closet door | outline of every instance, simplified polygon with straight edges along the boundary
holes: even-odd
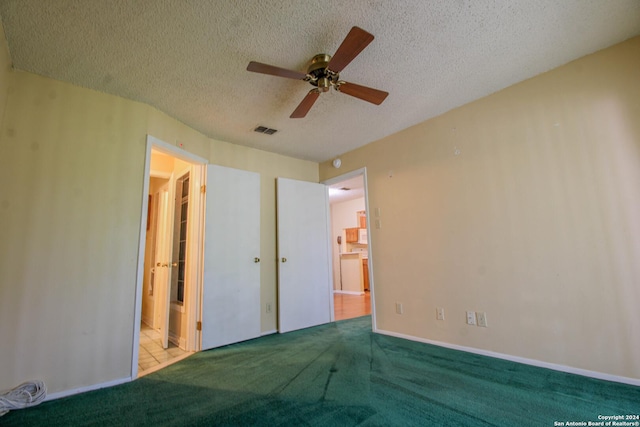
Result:
[[[209,349],[261,336],[260,316],[260,176],[256,173],[218,166],[212,165],[207,166],[204,259],[202,310],[202,350]]]
[[[286,332],[330,322],[333,308],[331,271],[328,193],[325,185],[282,178],[278,178],[277,183],[278,272],[278,297],[279,331]]]

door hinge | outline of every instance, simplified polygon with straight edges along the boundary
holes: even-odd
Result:
[[[199,331],[203,330],[202,329],[202,323],[203,322],[199,321],[197,323],[196,329]]]
[[[201,188],[201,193],[206,193],[206,185],[202,185]]]

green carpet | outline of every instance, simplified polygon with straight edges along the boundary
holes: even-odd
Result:
[[[11,412],[0,419],[0,426],[74,426],[93,425],[116,426],[210,426],[214,425],[273,426],[420,426],[442,425],[463,426],[554,426],[554,422],[598,421],[598,415],[640,414],[640,387],[607,382],[371,333],[371,317],[363,317],[280,335],[272,335],[218,349],[198,353],[169,367],[130,383],[47,402],[35,407]]]

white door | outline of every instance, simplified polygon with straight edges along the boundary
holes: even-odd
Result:
[[[260,179],[259,174],[213,165],[209,165],[207,169],[203,286],[202,307],[202,350],[213,348],[257,337],[261,333],[260,316]]]
[[[168,184],[164,184],[156,194],[158,202],[156,238],[156,248],[154,272],[154,325],[158,330],[161,337],[163,348],[168,348],[169,322],[170,292],[170,263],[172,252],[172,244],[173,204],[170,202],[171,198]]]
[[[333,308],[331,276],[329,224],[327,190],[325,185],[282,178],[277,179],[278,272],[278,294],[279,332],[286,332],[330,322]]]

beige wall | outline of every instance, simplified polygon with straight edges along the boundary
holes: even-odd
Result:
[[[0,54],[0,78],[9,77],[9,86],[0,83],[0,103],[6,98],[6,109],[0,132],[0,178],[5,184],[0,195],[0,288],[0,361],[0,390],[11,388],[28,379],[44,379],[51,394],[127,379],[130,375],[134,322],[134,306],[144,173],[146,135],[150,134],[169,143],[182,143],[185,149],[212,162],[260,173],[262,182],[261,241],[262,250],[261,287],[263,303],[275,301],[276,290],[275,251],[275,177],[279,175],[318,182],[318,163],[298,160],[209,139],[149,106],[23,72],[4,73],[5,65]],[[277,326],[274,312],[262,315],[262,331],[271,331]]]
[[[33,378],[45,380],[51,393],[127,377],[130,371],[137,253],[142,197],[143,160],[145,151],[146,106],[30,74],[18,72],[13,75],[4,119],[0,133],[0,179],[5,183],[0,198],[0,272],[0,313],[1,335],[0,358],[4,365],[0,372],[0,390]]]
[[[0,97],[0,124],[5,113],[4,112],[8,93],[9,83],[11,76],[11,61],[9,55],[8,47],[4,36],[4,32],[1,20],[0,22]]]
[[[338,172],[327,162],[320,165],[320,180],[367,166],[370,209],[381,208],[381,229],[372,228],[377,327],[381,330],[628,378],[640,379],[640,191],[640,36],[571,63],[341,156],[343,166]],[[489,328],[465,325],[465,310],[487,312]],[[435,307],[444,307],[446,321],[436,321]],[[395,302],[404,303],[404,315],[395,314]]]

